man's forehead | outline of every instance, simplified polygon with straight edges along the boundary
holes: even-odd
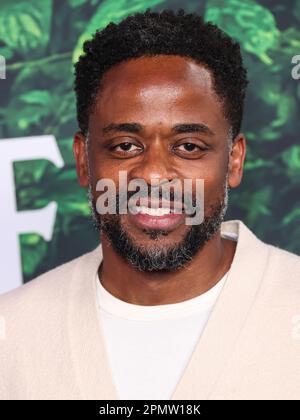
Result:
[[[161,114],[168,114],[168,118],[178,118],[180,114],[188,112],[193,117],[198,107],[212,110],[209,112],[221,111],[218,103],[220,99],[214,90],[210,73],[206,68],[191,61],[186,63],[184,58],[175,56],[161,56],[173,66],[169,66],[170,72],[164,65],[162,70],[159,64],[159,57],[145,57],[129,61],[116,66],[105,74],[97,97],[95,110],[97,114],[113,116],[123,119],[126,115],[131,116],[132,112],[138,113],[140,117],[146,112],[150,117],[149,113],[157,119]],[[183,69],[176,66],[177,60],[183,60]],[[144,67],[143,60],[147,62]]]
[[[191,85],[196,88],[199,87],[212,87],[212,78],[211,71],[201,64],[187,57],[168,55],[160,55],[158,56],[146,56],[128,60],[115,65],[104,74],[101,83],[102,90],[111,89],[115,87],[127,89],[138,89],[142,90],[160,88],[163,86],[166,90],[170,86],[170,90],[174,90],[174,86],[178,87]]]

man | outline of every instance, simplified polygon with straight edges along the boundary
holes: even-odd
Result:
[[[128,17],[117,25],[112,23],[84,44],[84,53],[76,64],[75,81],[79,129],[74,138],[74,152],[80,186],[88,188],[92,215],[101,235],[101,244],[95,250],[40,276],[26,285],[0,298],[0,314],[5,325],[5,338],[1,340],[0,381],[0,398],[53,399],[290,399],[300,397],[300,257],[260,241],[241,220],[223,221],[227,206],[229,189],[237,187],[241,182],[246,149],[245,136],[240,132],[247,79],[238,44],[213,25],[194,14],[167,11],[156,13],[149,11]],[[164,203],[171,206],[167,211],[163,205],[162,185],[174,181],[192,180],[190,204],[195,204],[201,194],[196,194],[196,180],[203,180],[203,216],[200,223],[186,224],[188,205],[173,192]],[[142,180],[148,188],[134,206],[126,205],[125,212],[119,211],[125,200],[133,197],[132,189],[121,195],[120,173],[126,174],[126,183]],[[106,194],[105,204],[112,199],[117,211],[104,213],[99,201],[107,192],[97,184],[105,178],[117,187],[114,193]],[[159,191],[158,199],[152,199],[152,190]]]

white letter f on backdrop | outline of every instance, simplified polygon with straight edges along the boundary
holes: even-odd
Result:
[[[0,294],[15,288],[22,284],[22,268],[20,247],[19,240],[19,234],[30,233],[35,233],[40,235],[47,241],[51,240],[54,226],[57,207],[56,203],[52,202],[42,209],[38,209],[18,212],[17,209],[13,168],[13,162],[26,160],[43,159],[47,159],[53,163],[58,167],[63,167],[64,163],[54,136],[50,135],[42,136],[5,139],[0,140],[0,236]]]

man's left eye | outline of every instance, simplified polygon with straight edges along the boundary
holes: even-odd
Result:
[[[204,150],[204,148],[202,148],[199,146],[193,143],[185,143],[175,147],[181,151],[186,152],[191,152],[195,151]]]

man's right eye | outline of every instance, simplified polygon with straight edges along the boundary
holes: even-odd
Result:
[[[129,142],[123,142],[111,147],[111,151],[116,152],[120,154],[134,154],[139,153],[142,149],[141,147],[136,145],[136,144]]]

